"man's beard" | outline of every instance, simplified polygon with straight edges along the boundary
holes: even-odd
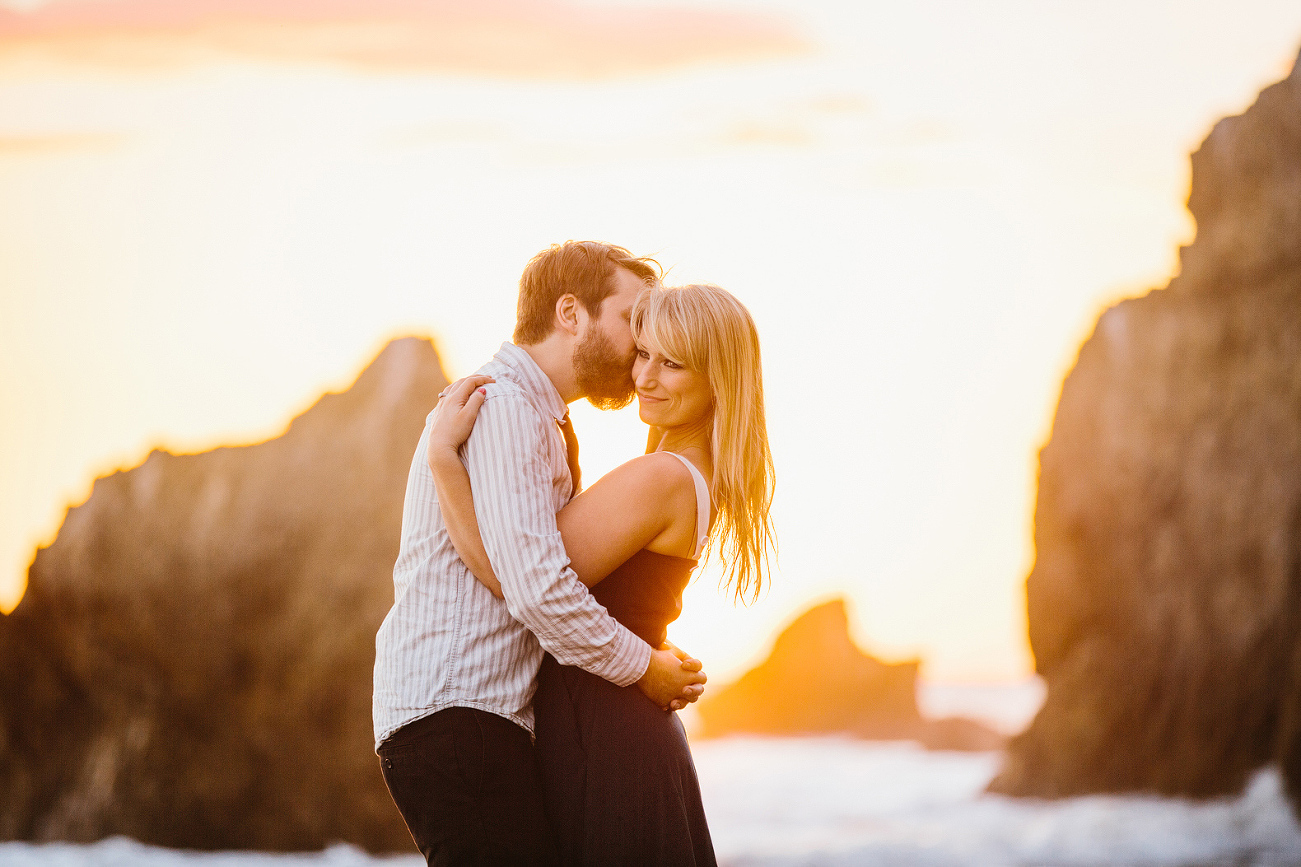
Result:
[[[635,386],[631,374],[632,356],[620,356],[607,336],[594,327],[588,335],[574,350],[573,365],[577,385],[580,391],[592,405],[602,410],[617,410],[629,404],[635,393]]]

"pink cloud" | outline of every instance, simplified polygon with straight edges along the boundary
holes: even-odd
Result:
[[[223,56],[294,62],[328,62],[389,71],[446,71],[488,75],[574,78],[612,76],[705,61],[725,61],[777,56],[807,50],[807,45],[789,25],[778,20],[736,12],[643,7],[603,8],[582,7],[555,0],[245,0],[62,0],[29,12],[0,11],[0,57],[34,57],[113,66],[174,66]]]

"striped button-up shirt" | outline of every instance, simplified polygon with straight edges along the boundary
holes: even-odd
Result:
[[[448,707],[472,707],[503,716],[532,731],[535,679],[544,648],[563,663],[577,665],[623,687],[638,680],[649,664],[651,647],[612,618],[573,573],[554,519],[572,493],[563,437],[557,425],[568,409],[553,384],[525,351],[508,342],[479,373],[495,377],[462,456],[471,479],[476,513],[484,545],[500,581],[505,601],[498,600],[474,577],[457,555],[442,518],[427,457],[429,419],[414,454],[406,490],[400,551],[394,569],[395,601],[376,638],[373,708],[376,747],[403,725]]]

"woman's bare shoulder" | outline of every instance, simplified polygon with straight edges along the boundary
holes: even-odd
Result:
[[[612,484],[643,496],[657,496],[666,497],[686,492],[694,496],[694,480],[690,472],[680,459],[667,452],[656,452],[635,457],[618,466],[603,477],[602,482],[609,480]]]

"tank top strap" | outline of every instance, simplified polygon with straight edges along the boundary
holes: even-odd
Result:
[[[698,558],[708,539],[711,499],[708,484],[701,473],[690,460],[675,452],[668,452],[681,461],[691,473],[694,481],[697,500],[696,533],[696,542],[690,559],[694,560]]]

